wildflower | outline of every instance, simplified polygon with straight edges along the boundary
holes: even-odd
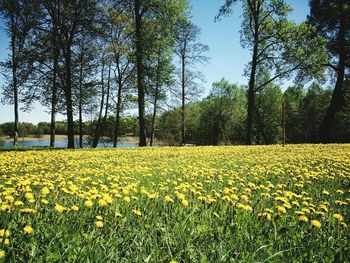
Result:
[[[97,228],[102,228],[104,225],[102,221],[96,221],[95,224]]]
[[[98,202],[99,206],[103,207],[107,206],[107,202],[103,199],[100,199]]]
[[[133,213],[138,216],[142,216],[142,214],[140,210],[137,210],[136,209],[132,210]]]
[[[45,187],[41,190],[41,194],[44,196],[45,196],[50,193],[50,192],[49,188]]]
[[[31,226],[27,225],[28,226],[25,226],[23,230],[24,232],[25,233],[29,234],[33,233],[33,228]]]
[[[315,228],[320,228],[321,227],[321,223],[317,220],[311,220],[311,225],[317,227]]]
[[[24,203],[21,201],[15,201],[14,204],[14,206],[22,206]]]
[[[123,199],[125,202],[130,203],[131,200],[129,196],[125,196]]]
[[[48,204],[49,203],[48,200],[44,199],[41,199],[41,202],[44,204]]]
[[[304,215],[300,215],[298,218],[299,221],[308,222],[309,221],[308,218]]]
[[[66,209],[66,208],[59,204],[56,204],[54,209],[58,212],[61,213],[65,211]]]
[[[86,200],[84,204],[85,204],[86,207],[92,207],[93,206],[93,202],[90,200]]]
[[[164,198],[164,201],[169,202],[174,202],[172,198],[168,195],[167,194]]]
[[[102,221],[103,219],[103,217],[99,215],[97,215],[96,218],[97,220]]]
[[[3,258],[5,255],[5,251],[4,250],[0,250],[0,258]]]
[[[71,208],[71,210],[76,211],[80,210],[79,209],[79,207],[75,205],[74,204]]]
[[[1,229],[0,230],[0,239],[4,237],[5,235],[5,237],[9,237],[10,235],[10,231],[9,230]]]
[[[340,222],[344,221],[343,220],[343,216],[340,214],[335,214],[334,213],[333,218],[339,221]]]
[[[122,214],[119,212],[115,212],[115,217],[118,217],[116,218],[121,217],[122,217]]]
[[[183,205],[187,207],[189,204],[188,200],[184,199],[181,200],[181,201]]]

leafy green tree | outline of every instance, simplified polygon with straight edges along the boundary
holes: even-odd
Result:
[[[255,114],[256,116],[255,120],[256,124],[255,126],[256,128],[255,132],[256,138],[256,142],[260,144],[274,144],[278,142],[280,138],[281,132],[281,118],[282,96],[282,92],[278,86],[272,85],[264,89],[257,93],[256,100],[256,110]]]
[[[292,77],[294,73],[299,72],[299,77],[302,79],[309,76],[317,77],[321,77],[324,65],[329,60],[325,50],[324,41],[323,37],[311,37],[315,29],[306,23],[297,24],[286,19],[292,8],[282,0],[242,0],[243,10],[243,15],[241,39],[241,43],[243,47],[248,48],[251,52],[251,60],[244,73],[249,77],[248,92],[246,143],[251,145],[255,108],[255,97],[256,93],[262,90],[275,80],[288,79]],[[239,1],[226,0],[224,4],[220,9],[217,18],[230,13],[233,4]],[[269,70],[269,78],[265,78],[259,79],[259,75],[263,76],[268,68]]]
[[[31,73],[33,69],[33,57],[31,54],[31,38],[33,29],[37,23],[36,11],[38,11],[36,2],[25,0],[0,0],[0,12],[4,22],[4,29],[10,39],[9,47],[10,53],[9,57],[0,64],[1,68],[7,73],[6,84],[2,87],[4,96],[8,102],[14,105],[14,116],[13,143],[16,147],[19,134],[19,129],[18,125],[19,121],[19,103],[21,95],[25,98],[25,87],[28,82],[28,77]]]
[[[186,119],[186,108],[185,110],[186,102],[193,96],[198,95],[199,92],[197,80],[201,78],[201,73],[193,70],[193,66],[197,63],[204,63],[208,61],[208,57],[205,56],[205,53],[209,50],[208,46],[198,42],[198,40],[200,33],[200,28],[189,21],[185,20],[178,25],[179,29],[178,35],[176,39],[175,52],[179,59],[181,66],[181,75],[180,79],[181,93],[181,136],[182,144],[186,143],[186,139],[185,135],[186,131],[185,127]]]
[[[302,111],[302,105],[305,95],[305,93],[302,86],[291,86],[284,92],[283,96],[285,103],[286,125],[286,141],[289,143],[299,143],[303,142],[303,137],[302,114],[301,109]]]
[[[239,135],[240,132],[236,132],[242,125],[242,123],[245,118],[245,106],[246,101],[244,91],[244,89],[234,84],[231,84],[223,78],[219,81],[213,83],[213,86],[209,96],[200,103],[202,109],[200,119],[199,135],[196,141],[200,144],[209,144],[213,145],[224,144],[230,144],[241,139]]]
[[[325,143],[331,142],[331,132],[334,125],[336,114],[345,106],[345,88],[344,81],[349,73],[350,65],[350,59],[349,55],[350,49],[350,5],[349,1],[339,0],[327,1],[329,0],[310,0],[309,3],[311,9],[308,21],[317,28],[317,34],[323,36],[326,40],[328,53],[331,57],[331,61],[326,65],[329,67],[331,74],[336,76],[335,86],[332,94],[332,98],[321,125],[320,126],[320,140]]]
[[[321,124],[328,105],[330,101],[331,97],[331,91],[323,89],[319,84],[313,83],[308,89],[302,103],[302,107],[301,112],[302,120],[301,124],[303,129],[303,141],[310,143],[315,143],[319,142],[319,128]]]
[[[185,0],[178,1],[166,0],[161,1],[157,0],[134,0],[132,9],[134,16],[134,27],[135,49],[135,55],[137,78],[138,101],[139,123],[139,140],[140,138],[139,146],[146,146],[146,134],[145,111],[146,74],[145,56],[147,53],[147,47],[152,46],[152,40],[148,36],[147,27],[144,26],[151,20],[153,20],[165,27],[176,25],[184,17],[185,13],[188,9],[188,2]]]

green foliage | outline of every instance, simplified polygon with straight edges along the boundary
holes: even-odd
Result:
[[[281,136],[281,126],[282,98],[282,94],[281,89],[277,86],[271,86],[266,88],[262,91],[257,94],[256,99],[256,109],[255,128],[256,126],[255,135],[255,142],[258,144],[277,144]]]

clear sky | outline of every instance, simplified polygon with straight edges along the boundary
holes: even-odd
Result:
[[[225,0],[191,0],[192,6],[192,21],[201,28],[201,34],[200,41],[209,46],[210,50],[207,55],[211,60],[205,65],[198,65],[197,69],[203,72],[205,79],[203,96],[207,95],[211,87],[212,82],[217,81],[224,77],[233,83],[242,84],[246,84],[247,80],[243,75],[243,71],[246,64],[250,58],[249,51],[244,49],[240,45],[241,10],[240,5],[236,5],[233,14],[229,17],[224,17],[220,22],[214,22],[214,18],[220,6]],[[30,113],[20,112],[19,115],[20,122],[29,122],[36,123],[42,121],[49,121],[50,117],[44,108],[36,103]],[[289,17],[296,22],[304,21],[309,11],[308,0],[286,0],[295,9]],[[13,105],[4,105],[0,102],[0,123],[6,122],[14,120]],[[0,34],[0,59],[2,60],[8,55],[8,38],[2,31]],[[0,87],[4,82],[3,77],[0,75]],[[63,120],[65,116],[58,116],[57,120]]]

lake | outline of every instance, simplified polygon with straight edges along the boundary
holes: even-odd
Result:
[[[47,146],[47,148],[50,144],[48,140],[39,140],[23,141],[19,140],[18,142],[18,146],[38,146],[42,147]],[[131,143],[122,142],[118,142],[118,143],[117,147],[122,148],[138,147],[137,146],[137,144]],[[66,148],[67,146],[68,141],[66,140],[60,140],[56,141],[55,146],[57,148]],[[101,142],[96,146],[99,148],[109,148],[113,147],[113,143],[111,142]],[[7,147],[12,147],[13,145],[13,141],[6,141],[1,143],[0,142],[0,146]],[[84,141],[83,145],[85,149],[86,148],[91,148],[91,144],[88,143]],[[79,145],[79,140],[76,140],[75,144],[77,148]]]

